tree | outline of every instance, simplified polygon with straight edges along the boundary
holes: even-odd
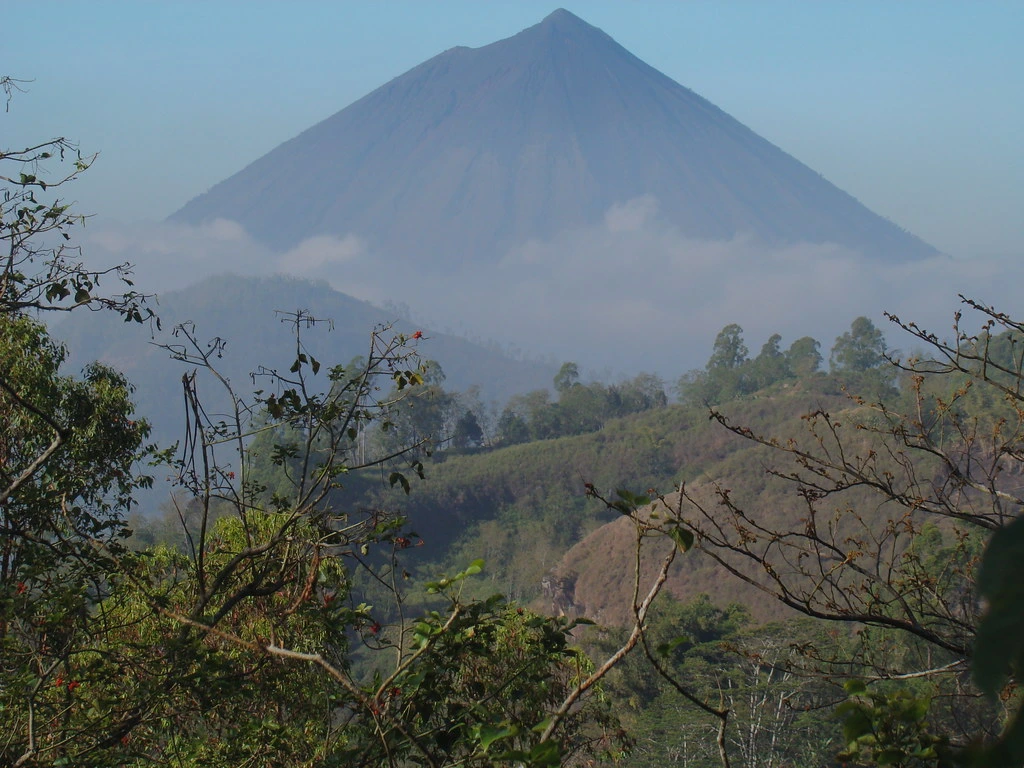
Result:
[[[397,385],[389,395],[389,400],[402,405],[394,408],[388,419],[381,422],[385,448],[389,451],[399,451],[410,445],[423,446],[427,450],[443,446],[450,441],[455,427],[456,415],[456,397],[444,389],[443,384],[446,377],[442,368],[436,361],[424,361],[421,366],[419,386],[412,390],[399,389]]]
[[[313,320],[300,313],[293,317],[297,356],[290,367],[261,369],[265,387],[246,400],[216,370],[220,343],[202,344],[191,326],[181,327],[170,352],[196,369],[184,378],[186,402],[194,421],[176,466],[187,504],[184,552],[161,547],[137,552],[109,551],[110,582],[83,605],[83,614],[103,617],[109,629],[69,659],[61,677],[62,717],[55,718],[57,757],[78,765],[107,765],[127,762],[186,765],[295,764],[398,765],[410,760],[432,765],[489,765],[511,749],[524,763],[548,765],[563,754],[598,752],[612,747],[594,727],[611,720],[596,701],[563,714],[558,730],[540,739],[532,729],[586,677],[586,660],[569,646],[570,625],[529,615],[497,598],[481,601],[461,600],[461,583],[482,568],[479,563],[427,587],[441,602],[415,613],[407,607],[400,555],[413,543],[401,519],[378,510],[352,511],[338,503],[347,476],[369,467],[383,468],[391,485],[409,490],[404,461],[415,474],[423,471],[410,446],[396,452],[366,455],[358,442],[364,425],[394,417],[416,389],[427,385],[402,336],[376,332],[360,365],[324,367],[306,345],[301,332]],[[271,436],[261,452],[282,470],[283,481],[270,490],[250,458],[249,439]],[[226,416],[209,416],[201,397],[205,381],[225,388],[231,406]],[[360,601],[359,571],[370,574],[394,602],[371,605]]]
[[[663,407],[669,402],[665,392],[665,383],[657,374],[645,373],[640,373],[632,379],[609,387],[608,393],[614,415],[625,415]]]
[[[830,365],[833,372],[862,372],[877,368],[885,363],[886,344],[882,333],[867,317],[861,316],[852,321],[850,330],[837,338],[831,352]]]
[[[778,334],[773,334],[763,346],[759,354],[751,363],[751,371],[752,385],[754,389],[761,389],[791,376],[791,369],[788,360],[781,350],[779,344],[782,337]]]
[[[738,324],[731,324],[724,327],[715,338],[712,354],[706,366],[707,371],[735,370],[739,368],[748,360],[748,350],[743,341],[743,330]]]
[[[567,391],[577,384],[580,376],[577,364],[573,362],[564,362],[555,377],[553,382],[555,390],[560,395]]]
[[[752,626],[745,607],[734,604],[719,608],[705,595],[699,595],[687,604],[664,600],[650,620],[646,633],[649,644],[657,650],[657,659],[676,681],[685,681],[694,695],[706,703],[729,710],[729,727],[724,734],[729,753],[737,756],[743,766],[797,766],[815,768],[830,762],[827,744],[838,739],[838,730],[820,703],[835,699],[836,686],[793,673],[787,665],[800,643],[821,643],[822,633],[805,621],[782,625]],[[715,719],[697,707],[680,708],[677,690],[650,673],[640,659],[623,666],[612,694],[625,698],[636,711],[636,732],[640,745],[630,762],[639,766],[662,766],[670,762],[694,766],[713,766],[721,763],[712,735],[718,726]]]
[[[510,445],[528,442],[530,438],[530,426],[524,417],[509,405],[503,410],[497,424],[497,430],[498,442],[502,445]]]
[[[118,373],[99,365],[88,366],[80,379],[59,374],[65,350],[51,341],[42,324],[20,313],[0,315],[0,419],[5,425],[0,441],[0,643],[0,710],[6,738],[0,744],[0,760],[9,765],[36,765],[91,752],[88,737],[69,745],[65,714],[82,692],[75,689],[96,683],[95,669],[78,663],[83,653],[112,630],[107,617],[92,611],[93,604],[109,587],[109,575],[116,567],[127,531],[123,517],[132,504],[133,492],[148,480],[136,475],[135,463],[149,428],[133,418],[129,386]],[[118,715],[96,719],[97,732],[109,728]]]
[[[559,436],[574,435],[599,430],[609,416],[609,393],[603,385],[596,383],[585,385],[579,384],[561,392],[556,406],[560,419]]]
[[[806,377],[818,371],[822,361],[819,342],[810,336],[805,336],[794,341],[785,353],[788,364],[793,374],[799,377]]]
[[[718,410],[712,414],[726,429],[765,448],[769,482],[791,484],[795,493],[789,528],[760,513],[754,499],[740,499],[721,484],[686,484],[679,490],[689,505],[687,519],[700,547],[731,573],[796,610],[816,618],[861,626],[858,656],[843,658],[812,653],[807,661],[824,674],[856,675],[879,687],[886,681],[915,681],[914,697],[952,746],[961,749],[984,734],[993,737],[1018,707],[1009,687],[1001,688],[1002,702],[983,703],[966,677],[971,662],[984,671],[990,658],[1006,659],[1008,639],[1020,635],[1003,630],[991,654],[980,659],[982,608],[975,596],[980,552],[994,532],[1001,537],[1020,512],[1024,499],[1018,495],[1024,408],[1020,358],[997,353],[1024,332],[1024,326],[987,306],[964,300],[983,320],[981,333],[961,331],[959,313],[953,342],[892,317],[893,321],[925,346],[931,355],[898,364],[908,378],[904,410],[854,397],[842,412],[817,410],[805,416],[805,437],[781,439],[735,423]],[[843,370],[862,370],[885,350],[880,334],[862,317],[838,343],[832,359]],[[989,691],[1013,684],[1013,677],[981,677]],[[861,702],[864,706],[904,706],[901,697]],[[998,398],[981,397],[978,390],[998,393]]]
[[[128,532],[123,521],[137,489],[150,481],[136,471],[149,427],[133,417],[130,385],[108,366],[90,365],[76,378],[60,371],[66,351],[52,340],[37,315],[86,307],[117,312],[131,322],[153,316],[144,306],[145,297],[131,291],[111,296],[101,292],[100,283],[109,277],[131,288],[127,264],[100,271],[86,267],[70,240],[70,231],[84,219],[53,194],[91,164],[69,141],[59,137],[21,150],[0,150],[0,241],[4,253],[0,274],[0,421],[4,426],[0,442],[0,652],[0,717],[6,734],[0,747],[0,760],[9,765],[88,764],[95,756],[95,734],[108,733],[123,712],[108,718],[97,715],[86,733],[67,723],[83,689],[97,680],[94,668],[78,664],[85,653],[112,630],[107,617],[92,610],[109,588]],[[43,167],[70,159],[72,170],[54,179],[47,178]],[[9,99],[19,88],[19,82],[3,76],[0,83]]]
[[[501,420],[514,430],[521,424],[525,424],[529,430],[529,439],[538,440],[555,438],[562,434],[562,416],[556,404],[551,403],[549,390],[535,390],[522,395],[517,395],[510,399]],[[513,413],[519,420],[513,418]],[[505,413],[509,414],[507,419]]]
[[[699,403],[715,404],[734,399],[753,390],[753,385],[748,368],[748,350],[743,341],[742,335],[743,331],[739,325],[731,324],[723,328],[716,337],[712,354],[707,363],[703,374],[698,374],[691,382],[680,380],[680,388],[684,401]]]
[[[457,397],[459,407],[464,409],[465,413],[470,414],[480,430],[480,434],[476,441],[478,445],[491,445],[495,439],[496,417],[494,402],[489,406],[483,402],[479,385],[472,385],[464,392],[460,393]]]
[[[21,153],[0,152],[0,160],[22,163],[21,175],[6,176],[2,228],[6,256],[0,280],[0,522],[0,722],[4,727],[0,763],[19,766],[363,764],[491,765],[505,753],[522,764],[551,765],[565,754],[599,754],[614,747],[608,714],[584,696],[600,676],[569,643],[571,625],[529,614],[500,600],[462,601],[460,587],[481,565],[429,585],[439,604],[411,614],[405,605],[399,554],[412,543],[400,519],[376,509],[358,513],[336,504],[347,476],[375,466],[391,485],[409,490],[408,475],[423,473],[414,442],[379,454],[363,444],[364,427],[402,417],[408,394],[431,386],[401,335],[374,333],[366,359],[347,366],[324,367],[304,344],[301,329],[316,322],[301,313],[294,316],[296,357],[281,368],[261,368],[254,376],[264,387],[246,398],[215,367],[224,341],[201,342],[192,326],[180,326],[167,350],[188,366],[182,381],[189,424],[175,461],[183,547],[134,550],[122,545],[134,491],[148,480],[135,475],[147,428],[132,416],[129,385],[108,367],[89,366],[80,379],[59,372],[64,352],[29,313],[89,306],[121,312],[129,320],[145,319],[135,294],[107,298],[95,290],[101,278],[128,271],[95,272],[70,259],[68,249],[38,247],[42,237],[62,235],[79,220],[63,204],[38,202],[50,187],[26,163],[44,162],[71,145],[59,139]],[[362,570],[391,585],[392,610],[358,602],[355,574]],[[211,383],[224,388],[229,406],[225,415],[206,407],[202,391]],[[272,489],[253,460],[260,457],[279,474]],[[354,651],[353,642],[377,656],[370,669]],[[264,451],[258,456],[249,449],[262,439]]]
[[[452,444],[457,448],[468,448],[480,445],[483,439],[483,431],[473,411],[467,409],[456,423],[452,438]]]
[[[87,267],[81,259],[80,250],[71,243],[70,231],[84,222],[85,216],[74,211],[69,203],[52,195],[89,168],[96,156],[83,156],[73,143],[59,136],[20,150],[0,149],[0,182],[3,194],[0,198],[0,245],[4,254],[0,268],[0,313],[71,311],[80,307],[113,310],[138,323],[155,315],[144,306],[146,297],[134,291],[130,280],[131,266],[126,263],[98,270]],[[20,82],[4,75],[0,82],[9,104],[13,94],[20,89]],[[71,169],[54,178],[45,176],[45,166],[70,161]],[[123,294],[110,295],[102,293],[101,284],[106,278],[127,288]]]

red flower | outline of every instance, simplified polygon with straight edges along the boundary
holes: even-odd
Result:
[[[54,687],[58,687],[62,686],[64,682],[62,676],[58,675],[54,681]]]
[[[73,692],[76,688],[80,686],[80,682],[74,680],[68,683],[67,688],[69,692]]]
[[[374,622],[370,627],[370,632],[375,635],[376,635],[380,632],[382,627],[378,622]]]
[[[228,479],[232,479],[231,480],[235,479],[235,472],[230,470],[227,474]]]
[[[23,582],[19,582],[17,586],[16,593],[19,595],[24,594],[27,590],[27,585]]]
[[[412,334],[412,339],[416,340],[421,339],[423,335],[422,331],[418,330]]]

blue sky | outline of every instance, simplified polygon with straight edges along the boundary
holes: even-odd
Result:
[[[1019,256],[1024,247],[1024,2],[564,2],[565,6],[663,72],[707,98],[874,209],[955,256]],[[346,3],[276,2],[23,2],[5,9],[0,73],[33,80],[4,115],[4,147],[63,134],[102,155],[71,193],[83,209],[109,221],[157,220],[282,142],[425,59],[453,45],[479,46],[534,24],[557,6],[552,2],[423,1]]]

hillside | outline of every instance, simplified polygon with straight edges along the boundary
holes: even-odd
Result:
[[[421,575],[430,578],[442,571],[452,572],[475,558],[485,559],[485,579],[466,586],[482,595],[498,590],[547,610],[565,610],[615,626],[628,620],[634,553],[633,535],[629,522],[584,496],[585,481],[611,496],[621,486],[640,492],[651,486],[669,493],[679,480],[698,485],[706,478],[718,478],[731,485],[738,497],[755,500],[772,522],[799,519],[799,500],[790,484],[765,479],[763,451],[709,421],[706,410],[673,405],[605,423],[601,431],[462,455],[445,455],[427,467],[426,479],[413,484],[410,496],[371,490],[367,499],[407,514],[410,527],[426,540],[426,546],[415,553]],[[796,434],[802,427],[801,415],[818,406],[840,412],[851,405],[828,377],[823,375],[728,405],[737,419],[781,435]],[[672,575],[667,589],[683,602],[705,592],[721,605],[736,601],[748,604],[755,619],[766,621],[792,616],[782,605],[759,599],[702,554],[693,551],[682,558]],[[561,589],[544,588],[545,579]]]
[[[77,317],[54,328],[74,352],[72,367],[97,359],[120,369],[135,386],[139,414],[152,421],[157,439],[167,444],[180,437],[182,408],[180,380],[186,368],[155,344],[180,343],[172,334],[176,324],[192,321],[201,342],[217,337],[226,341],[223,353],[216,361],[228,378],[243,392],[260,387],[250,380],[250,373],[261,365],[287,368],[294,359],[294,340],[282,314],[302,309],[330,324],[303,330],[308,346],[325,365],[343,364],[366,353],[373,328],[393,324],[393,331],[409,334],[421,329],[429,345],[422,351],[442,366],[448,389],[461,391],[475,385],[481,387],[482,398],[503,401],[518,392],[549,385],[554,366],[514,359],[495,348],[485,347],[454,336],[418,328],[406,319],[337,291],[325,284],[281,276],[262,278],[221,275],[182,290],[161,294],[155,308],[162,321],[162,331],[152,334],[145,329],[121,322],[117,317],[95,313]]]

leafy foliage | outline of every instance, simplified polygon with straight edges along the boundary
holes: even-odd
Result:
[[[0,148],[0,184],[4,193],[0,197],[0,245],[4,254],[0,271],[0,313],[5,315],[28,311],[69,311],[79,307],[114,310],[128,321],[141,322],[154,314],[144,306],[146,297],[132,290],[130,265],[124,264],[100,270],[90,269],[80,260],[81,254],[70,242],[70,231],[86,220],[65,201],[50,196],[89,168],[96,156],[83,156],[73,143],[61,136],[18,150]],[[101,284],[107,277],[129,289],[121,294],[112,296],[102,293]],[[20,89],[21,82],[3,75],[0,85],[10,101],[12,94]],[[48,177],[45,169],[49,164],[70,163],[70,169],[55,177]]]
[[[927,719],[931,702],[926,698],[917,696],[905,689],[897,689],[887,692],[869,691],[863,681],[851,678],[844,687],[851,697],[837,708],[836,713],[841,720],[847,748],[839,754],[840,759],[849,760],[867,759],[874,765],[908,768],[942,764],[952,765],[952,754],[945,736],[934,733]]]
[[[56,760],[90,754],[89,739],[76,739],[76,747],[66,741],[79,728],[67,726],[67,716],[85,688],[97,682],[96,670],[80,661],[93,642],[111,632],[110,618],[91,610],[96,600],[108,590],[127,532],[123,519],[135,490],[149,481],[135,474],[135,463],[147,431],[145,423],[133,421],[129,387],[119,375],[101,365],[88,368],[81,380],[58,373],[64,350],[52,343],[41,324],[23,315],[0,315],[0,370],[4,371],[0,393],[0,417],[6,425],[0,441],[0,484],[4,489],[0,512],[0,641],[5,662],[0,669],[0,704],[8,736],[0,747],[0,756],[11,764],[33,760]],[[107,729],[111,721],[97,716],[94,728]]]
[[[606,385],[596,382],[586,384],[579,382],[579,370],[575,363],[564,363],[554,380],[554,388],[558,395],[557,402],[551,402],[550,395],[546,390],[537,390],[512,398],[502,412],[497,423],[496,444],[505,446],[528,442],[583,434],[599,430],[612,419],[663,407],[668,403],[663,381],[653,374],[642,373],[630,380],[616,384]]]
[[[722,484],[681,487],[693,514],[688,520],[702,549],[735,575],[806,615],[828,620],[863,624],[862,645],[856,659],[811,653],[822,674],[856,674],[856,664],[874,680],[912,680],[920,682],[876,690],[857,689],[844,709],[850,756],[866,754],[879,764],[942,764],[951,752],[995,735],[1005,721],[1011,723],[992,751],[981,751],[998,764],[1013,764],[1017,701],[1012,674],[1017,653],[1013,634],[1019,587],[1012,569],[1015,521],[1022,504],[1011,478],[1019,472],[1021,409],[1019,360],[1009,351],[1020,328],[1015,321],[984,306],[967,301],[986,321],[980,334],[957,331],[955,342],[947,342],[908,323],[901,326],[930,348],[932,357],[897,364],[906,377],[905,409],[852,397],[850,408],[837,414],[820,408],[807,415],[804,438],[764,435],[713,411],[712,417],[736,435],[765,447],[775,458],[766,473],[793,485],[804,509],[800,526],[777,527]],[[865,318],[859,318],[833,351],[833,365],[870,372],[886,352],[881,337]],[[984,617],[974,594],[981,548],[994,531],[979,586],[993,601]],[[963,675],[971,662],[985,690],[1001,693],[1000,702],[982,703]],[[884,521],[861,511],[869,507],[884,511]],[[997,325],[1005,329],[998,337],[990,332]]]
[[[137,490],[151,481],[137,472],[136,461],[144,455],[148,425],[134,418],[130,387],[121,375],[102,365],[89,365],[78,378],[60,371],[66,354],[36,318],[37,313],[86,307],[113,310],[129,321],[141,321],[151,314],[143,308],[144,298],[132,291],[109,297],[99,290],[100,281],[110,275],[130,287],[126,265],[98,271],[87,268],[69,244],[69,230],[83,220],[65,202],[47,197],[88,167],[91,159],[81,157],[70,143],[60,137],[19,151],[0,150],[0,240],[5,254],[0,271],[0,423],[0,532],[0,711],[6,736],[0,744],[0,760],[11,765],[91,764],[98,750],[99,733],[108,735],[120,715],[91,714],[88,726],[74,720],[84,691],[101,679],[93,666],[81,662],[90,649],[113,629],[107,617],[93,608],[109,589],[128,533],[123,520]],[[48,181],[42,166],[69,158],[73,168],[62,177]],[[2,77],[0,84],[9,97],[18,87],[17,81]]]

